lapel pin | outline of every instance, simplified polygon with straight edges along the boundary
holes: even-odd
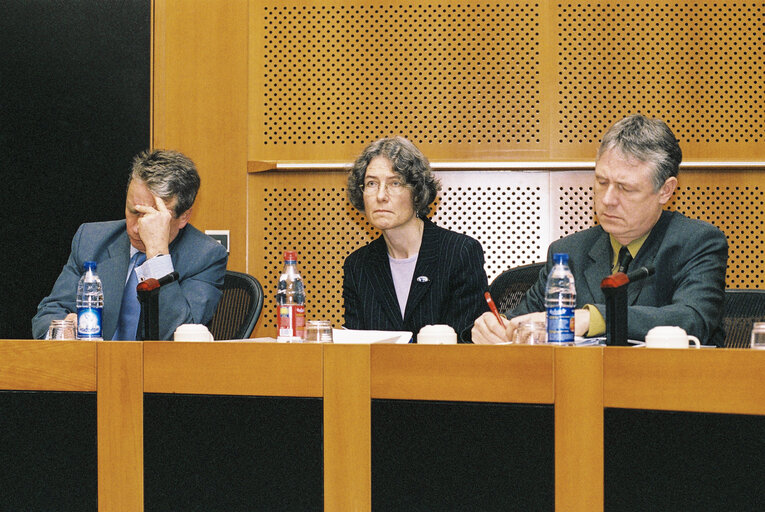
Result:
[[[421,276],[417,277],[417,282],[422,283],[428,282],[429,280],[430,279],[426,276]]]

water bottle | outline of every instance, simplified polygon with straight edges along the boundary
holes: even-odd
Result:
[[[276,297],[278,316],[278,342],[302,342],[305,338],[305,292],[303,282],[297,267],[297,251],[284,251],[284,269],[279,279]]]
[[[576,295],[574,278],[568,266],[568,254],[556,252],[553,256],[553,266],[547,279],[546,288],[546,308],[547,338],[549,343],[568,344],[574,344]]]
[[[77,312],[77,339],[96,340],[103,340],[102,325],[102,315],[104,299],[101,281],[96,271],[96,262],[92,261],[87,261],[83,264],[85,273],[81,277],[78,284],[76,300]]]

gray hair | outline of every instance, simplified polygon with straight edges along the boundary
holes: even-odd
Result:
[[[419,218],[425,217],[430,211],[429,205],[436,199],[437,191],[441,188],[440,183],[433,175],[428,161],[421,151],[408,140],[400,136],[380,139],[367,146],[355,162],[349,172],[347,183],[348,187],[348,196],[351,203],[357,210],[364,212],[363,185],[366,171],[369,164],[375,157],[382,156],[391,162],[394,172],[402,178],[404,182],[412,191],[413,207]]]
[[[201,181],[193,161],[181,153],[170,150],[145,150],[134,158],[128,181],[128,188],[133,179],[143,182],[152,193],[160,197],[163,201],[168,202],[174,198],[178,199],[173,210],[176,218],[193,206]]]
[[[666,123],[659,119],[650,119],[639,114],[635,114],[618,121],[604,135],[597,154],[597,160],[608,150],[615,149],[626,157],[631,157],[643,162],[653,164],[654,168],[653,182],[655,191],[658,191],[668,178],[677,176],[679,171],[679,165],[682,160],[682,152],[677,140]]]

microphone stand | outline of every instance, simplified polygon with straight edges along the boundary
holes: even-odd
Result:
[[[634,282],[652,275],[655,271],[653,265],[639,268],[628,274],[621,272],[608,276],[601,281],[601,287],[606,299],[606,346],[628,346],[627,340],[628,326],[627,303],[627,286],[630,282]]]
[[[149,278],[139,283],[136,288],[138,297],[141,307],[138,329],[138,334],[137,338],[141,340],[159,340],[159,292],[162,285],[170,283],[177,280],[179,276],[175,271],[159,279]]]

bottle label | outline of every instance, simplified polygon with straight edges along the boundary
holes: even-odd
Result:
[[[570,307],[547,307],[547,331],[548,343],[574,343],[575,321],[574,308]]]
[[[77,315],[77,339],[102,339],[102,308],[78,308]]]
[[[298,338],[302,341],[305,337],[305,305],[277,305],[278,315],[278,336],[281,338]]]

